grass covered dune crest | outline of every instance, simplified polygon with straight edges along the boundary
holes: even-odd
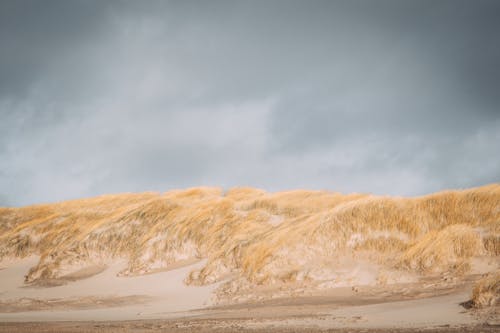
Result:
[[[472,268],[472,259],[477,257],[497,259],[500,254],[500,183],[459,191],[446,191],[419,197],[409,198],[301,190],[271,193],[251,188],[234,188],[225,192],[219,188],[196,188],[158,193],[120,194],[17,208],[0,208],[0,260],[39,255],[40,261],[26,274],[26,284],[61,279],[89,267],[108,264],[117,259],[125,260],[127,265],[119,274],[124,276],[150,273],[206,258],[205,267],[191,272],[185,279],[186,284],[199,285],[223,282],[218,290],[219,299],[230,297],[257,287],[278,287],[291,290],[305,284],[317,288],[327,288],[360,284],[383,284],[400,282],[411,277],[445,273],[456,275],[467,274]]]

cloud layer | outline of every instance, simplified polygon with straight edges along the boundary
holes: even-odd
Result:
[[[19,205],[125,191],[157,191],[202,185],[259,187],[269,190],[304,188],[406,195],[416,195],[447,188],[468,187],[499,181],[500,169],[500,5],[497,1],[480,1],[247,1],[176,2],[160,1],[127,2],[123,1],[1,1],[0,15],[0,205]]]

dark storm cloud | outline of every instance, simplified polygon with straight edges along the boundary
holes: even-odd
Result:
[[[499,181],[500,101],[500,5],[495,1],[214,1],[207,2],[167,1],[1,1],[0,12],[0,203],[17,205],[123,191],[166,190],[171,188],[204,185],[230,186],[247,185],[273,190],[299,187],[412,195],[453,187],[473,186]]]

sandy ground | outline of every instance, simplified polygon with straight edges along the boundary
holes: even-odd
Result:
[[[264,332],[312,332],[316,331],[361,332],[454,332],[465,331],[500,332],[500,312],[496,308],[484,313],[469,312],[459,304],[469,299],[473,279],[450,285],[431,280],[417,283],[396,285],[386,288],[368,287],[332,289],[305,296],[215,307],[210,301],[215,285],[204,287],[188,287],[183,284],[183,279],[189,271],[204,264],[200,262],[175,269],[142,276],[130,277],[116,277],[117,273],[123,268],[123,263],[117,263],[109,267],[90,267],[61,281],[51,281],[52,287],[26,287],[23,283],[23,277],[38,259],[34,258],[0,263],[0,332],[148,332],[152,331],[171,332],[226,332],[241,331]]]
[[[320,332],[325,333],[329,332],[342,333],[456,333],[460,332],[469,333],[491,333],[500,331],[498,327],[486,326],[453,327],[413,328],[384,328],[380,329],[374,328],[369,329],[363,328],[328,328],[330,329],[296,327],[291,326],[285,327],[245,328],[235,325],[231,322],[225,322],[216,324],[208,321],[174,321],[146,320],[145,321],[105,322],[64,322],[42,323],[8,323],[6,324],[0,323],[0,332],[5,333],[51,333],[55,332],[62,333],[86,333],[90,332],[107,333],[147,333],[151,332],[188,333],[196,332],[207,333],[212,333],[216,332],[221,333],[237,332],[262,333],[266,332],[279,333],[305,333]]]
[[[94,320],[126,320],[170,317],[172,314],[204,307],[210,305],[210,296],[216,285],[201,287],[188,287],[183,284],[183,280],[189,271],[203,264],[202,262],[172,270],[134,277],[117,277],[117,273],[124,267],[124,263],[117,263],[98,274],[62,285],[53,287],[27,287],[23,284],[24,276],[31,267],[36,264],[38,258],[33,257],[10,263],[2,263],[0,273],[0,322],[25,321]]]

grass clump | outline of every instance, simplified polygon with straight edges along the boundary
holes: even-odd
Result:
[[[477,282],[474,287],[472,293],[472,303],[474,307],[479,308],[500,305],[500,272],[496,272],[496,273],[488,275]]]

